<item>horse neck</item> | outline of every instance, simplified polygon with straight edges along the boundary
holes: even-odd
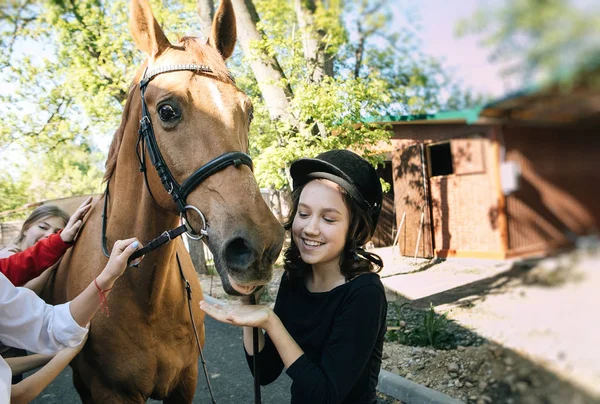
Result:
[[[137,237],[141,244],[145,245],[165,231],[175,228],[179,223],[177,216],[161,208],[150,193],[145,183],[143,174],[139,171],[138,162],[135,156],[135,141],[123,141],[119,155],[117,166],[109,184],[109,194],[106,235],[110,247],[116,240],[132,237]],[[176,243],[171,242],[148,254],[141,263],[140,269],[135,271],[129,270],[125,272],[124,277],[128,277],[139,286],[144,286],[137,289],[147,291],[152,297],[151,301],[156,302],[166,301],[164,293],[169,290],[169,286],[179,281],[179,272],[168,269],[176,266],[175,259]],[[148,167],[148,176],[156,174],[152,167]],[[144,300],[148,296],[139,296]]]

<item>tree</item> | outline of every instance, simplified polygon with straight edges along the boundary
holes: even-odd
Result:
[[[102,181],[104,156],[99,152],[94,152],[84,144],[68,144],[63,147],[54,151],[53,153],[43,154],[33,160],[24,171],[21,176],[29,184],[28,193],[35,201],[41,201],[76,195],[82,195],[96,193],[100,193],[102,189]],[[42,171],[37,167],[45,167]]]
[[[29,202],[53,196],[64,196],[98,189],[102,173],[98,155],[99,149],[95,141],[99,137],[110,138],[118,124],[134,68],[140,63],[142,55],[133,48],[128,31],[128,5],[126,0],[77,0],[9,0],[0,6],[0,67],[3,82],[7,83],[8,91],[0,91],[0,100],[4,113],[3,122],[0,128],[0,144],[3,150],[10,146],[25,155],[30,163],[35,161],[37,170],[55,173],[45,178],[44,190],[53,192],[28,192]],[[158,16],[172,35],[189,31],[190,27],[182,24],[195,18],[194,2],[190,1],[182,5],[174,0],[154,7]],[[12,187],[27,177],[27,172],[12,177]],[[39,156],[54,154],[61,161]]]
[[[7,172],[0,172],[0,212],[9,211],[19,207],[27,203],[28,202],[27,191],[27,184],[24,182],[15,182]]]
[[[302,156],[310,156],[329,148],[353,148],[376,161],[372,147],[390,136],[385,127],[371,123],[372,117],[425,112],[465,102],[462,91],[454,87],[437,61],[420,53],[410,33],[389,31],[391,3],[384,0],[357,0],[346,2],[338,0],[233,0],[238,24],[239,48],[230,65],[240,87],[252,97],[255,107],[255,120],[251,132],[251,153],[255,159],[257,176],[262,186],[285,188],[289,181],[285,170],[291,161]],[[133,48],[127,26],[128,0],[7,0],[0,8],[0,67],[4,81],[10,84],[10,90],[0,93],[5,118],[0,129],[0,144],[23,148],[26,153],[69,153],[80,158],[83,165],[65,176],[75,162],[71,160],[53,161],[38,158],[38,164],[48,164],[63,174],[45,178],[49,189],[65,189],[60,180],[96,182],[98,177],[95,137],[110,138],[118,123],[134,69],[140,62],[141,54]],[[155,15],[172,42],[184,34],[198,32],[197,8],[201,10],[202,30],[209,30],[214,4],[212,0],[151,0]],[[451,92],[453,97],[442,99],[440,95],[442,88]],[[30,194],[34,199],[48,195]]]
[[[566,0],[508,0],[492,8],[479,8],[471,18],[461,21],[456,30],[460,35],[479,34],[483,36],[483,44],[492,49],[491,60],[504,65],[503,74],[522,83],[529,83],[533,80],[561,80],[567,82],[583,70],[596,69],[600,66],[600,3],[591,1],[577,2]]]
[[[252,154],[256,157],[256,173],[261,185],[281,189],[290,183],[286,173],[291,161],[303,156],[311,156],[330,148],[351,148],[361,152],[374,162],[380,161],[372,151],[377,143],[388,140],[389,134],[385,127],[370,123],[376,116],[428,112],[440,109],[447,105],[463,106],[470,101],[461,90],[454,86],[437,61],[420,53],[414,37],[408,32],[389,32],[391,2],[383,0],[338,1],[298,0],[293,1],[233,0],[239,26],[238,35],[243,51],[243,58],[236,58],[231,67],[243,88],[252,96],[255,103],[255,119],[251,133]],[[444,101],[440,95],[442,89],[447,89],[451,95]],[[248,74],[248,64],[254,74]]]

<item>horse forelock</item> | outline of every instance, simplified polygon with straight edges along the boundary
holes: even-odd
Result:
[[[183,48],[193,54],[196,63],[204,64],[210,67],[212,71],[212,75],[223,81],[230,82],[230,73],[220,53],[210,46],[204,43],[200,38],[195,37],[183,36],[177,45],[183,46]]]

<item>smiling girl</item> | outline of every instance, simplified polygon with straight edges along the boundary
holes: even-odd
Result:
[[[251,370],[253,350],[252,327],[259,327],[267,332],[259,334],[259,347],[260,383],[265,386],[275,380],[284,368],[293,381],[291,389],[292,403],[376,403],[376,387],[381,364],[383,341],[385,333],[387,304],[383,286],[377,273],[384,266],[379,256],[367,252],[362,248],[373,235],[381,209],[382,191],[378,175],[373,167],[365,160],[348,150],[333,150],[321,154],[313,159],[301,159],[292,164],[290,171],[293,181],[293,208],[286,229],[291,231],[292,241],[285,253],[284,273],[273,310],[264,305],[248,305],[250,298],[241,299],[246,304],[229,310],[222,307],[201,302],[201,308],[208,314],[220,321],[244,327],[244,345]]]

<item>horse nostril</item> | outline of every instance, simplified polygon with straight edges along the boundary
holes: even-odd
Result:
[[[240,237],[238,237],[229,242],[225,249],[225,259],[227,263],[231,268],[238,269],[245,269],[252,265],[254,259],[252,250],[250,246],[246,240]]]

